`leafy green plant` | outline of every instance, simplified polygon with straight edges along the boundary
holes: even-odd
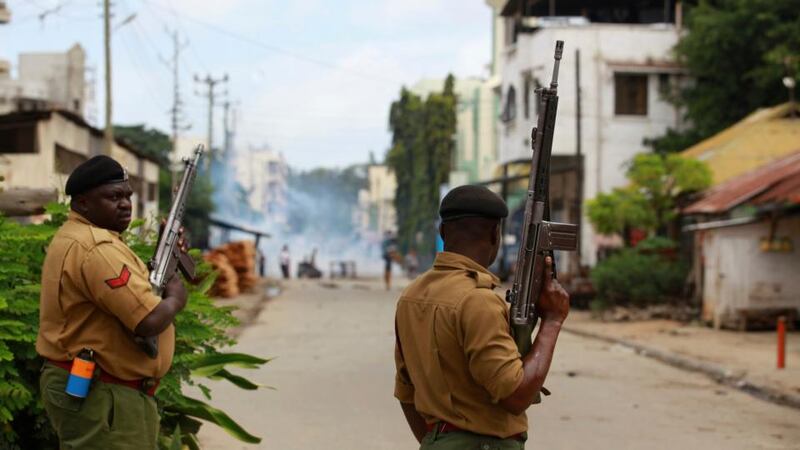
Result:
[[[705,163],[675,154],[663,155],[647,153],[640,153],[633,158],[626,174],[630,184],[626,187],[616,189],[608,194],[601,193],[594,199],[587,202],[587,214],[590,221],[597,231],[606,234],[623,233],[633,228],[644,230],[650,234],[665,232],[667,227],[674,221],[678,213],[678,201],[682,196],[707,188],[711,183],[711,172]]]
[[[663,136],[649,142],[656,151],[679,151],[733,124],[759,108],[787,102],[787,92],[781,80],[787,76],[797,80],[800,73],[800,59],[797,54],[800,47],[800,11],[797,0],[715,0],[698,2],[697,6],[690,9],[685,22],[688,33],[683,33],[675,48],[676,60],[687,69],[692,82],[684,85],[677,90],[674,102],[685,110],[688,127],[679,131],[671,129]]]
[[[185,385],[196,385],[207,400],[211,400],[211,389],[196,379],[202,377],[210,379],[225,379],[242,388],[251,390],[258,389],[258,385],[228,371],[226,366],[233,365],[245,368],[258,368],[269,360],[245,354],[231,353],[220,353],[218,349],[231,345],[236,342],[225,334],[225,330],[239,324],[232,314],[233,308],[216,306],[207,294],[216,276],[210,265],[199,258],[199,251],[193,250],[191,254],[198,262],[196,271],[201,283],[187,286],[189,297],[186,308],[175,318],[176,335],[175,354],[171,369],[162,380],[156,394],[161,412],[162,437],[171,435],[180,428],[183,444],[192,449],[200,449],[196,434],[202,424],[201,420],[216,424],[237,439],[249,443],[258,443],[261,439],[247,432],[225,413],[203,401],[184,395],[182,389]],[[153,246],[156,236],[154,232],[145,230],[143,220],[133,222],[123,237],[129,245],[144,261],[153,255]]]
[[[688,270],[688,264],[681,260],[674,260],[651,251],[656,250],[674,248],[675,244],[670,245],[662,239],[656,240],[645,240],[642,247],[626,248],[598,263],[591,272],[590,276],[597,294],[598,303],[596,307],[604,306],[623,305],[644,306],[668,301],[680,295]]]
[[[22,225],[0,217],[0,449],[57,449],[57,441],[39,400],[38,377],[42,362],[34,347],[38,329],[38,312],[41,270],[47,244],[66,218],[68,211],[66,205],[48,205],[51,220],[41,225]],[[215,306],[206,294],[214,279],[210,266],[201,262],[198,266],[198,273],[205,280],[197,286],[188,286],[189,298],[186,308],[175,318],[176,334],[175,353],[171,369],[162,380],[156,395],[161,415],[161,434],[159,441],[161,448],[168,449],[183,445],[195,450],[200,448],[196,435],[204,421],[214,423],[241,441],[256,444],[260,439],[246,431],[225,413],[206,402],[211,399],[211,389],[202,383],[202,379],[225,379],[244,389],[253,390],[261,386],[231,372],[229,367],[258,368],[269,360],[238,353],[220,353],[221,349],[236,342],[226,335],[226,330],[238,323],[231,313],[231,308]],[[144,230],[142,221],[136,221],[123,237],[140,257],[147,261],[152,254],[155,235]],[[184,396],[183,387],[197,385],[207,401]]]

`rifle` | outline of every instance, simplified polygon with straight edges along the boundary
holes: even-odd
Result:
[[[576,250],[578,233],[577,226],[573,224],[550,222],[549,191],[549,182],[550,162],[558,100],[557,90],[559,65],[563,50],[563,41],[556,41],[555,58],[552,81],[549,88],[539,88],[540,98],[538,124],[532,130],[532,150],[531,169],[524,213],[524,219],[518,255],[515,265],[514,281],[511,289],[506,292],[506,299],[510,304],[509,318],[511,330],[519,351],[523,357],[529,352],[532,345],[532,334],[538,320],[535,304],[538,300],[544,283],[545,258],[553,255],[554,250],[571,251]],[[553,258],[553,278],[556,276],[555,259]],[[539,403],[541,399],[538,393],[533,403]],[[549,391],[543,387],[541,392],[549,396]]]
[[[195,265],[193,259],[180,249],[178,244],[180,232],[190,192],[196,176],[198,165],[203,153],[203,145],[199,144],[195,149],[193,159],[185,158],[183,175],[180,183],[177,187],[167,220],[159,237],[154,256],[149,262],[150,274],[149,280],[154,291],[157,295],[161,296],[167,283],[178,269],[188,281],[193,281],[195,274]],[[135,341],[150,358],[155,359],[158,354],[158,345],[157,336],[146,337],[136,336]]]

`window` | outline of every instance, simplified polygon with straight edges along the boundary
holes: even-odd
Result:
[[[36,123],[29,123],[27,124],[8,124],[0,125],[0,154],[11,153],[38,153],[38,143],[36,137]]]
[[[82,163],[87,160],[86,156],[74,151],[70,150],[59,144],[55,144],[55,169],[58,173],[68,175],[72,173],[75,168]]]
[[[158,187],[156,183],[150,182],[147,185],[148,192],[147,193],[147,198],[149,202],[155,202],[157,199],[158,191]]]
[[[534,117],[538,117],[542,112],[541,107],[542,109],[541,98],[542,94],[540,89],[543,87],[540,81],[528,72],[524,75],[524,93],[523,104],[525,119],[531,118],[531,108],[533,110]],[[533,108],[530,107],[533,102]]]
[[[514,87],[510,86],[507,92],[506,100],[504,108],[500,118],[504,122],[509,122],[515,119],[516,115],[516,92]]]
[[[615,115],[647,115],[648,93],[648,75],[644,74],[633,74],[617,73],[615,76]]]

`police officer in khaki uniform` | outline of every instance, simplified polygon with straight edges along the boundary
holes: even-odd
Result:
[[[159,424],[159,418],[153,395],[159,380],[170,368],[175,344],[173,318],[186,304],[187,293],[177,275],[168,282],[162,299],[155,295],[150,287],[148,268],[119,237],[131,221],[131,189],[126,172],[117,162],[107,156],[96,156],[77,167],[66,182],[66,193],[71,196],[71,210],[67,222],[58,230],[48,248],[43,270],[40,304],[40,326],[36,346],[37,351],[45,360],[40,381],[43,404],[63,448],[86,449],[156,449]],[[96,367],[87,398],[81,399],[64,393],[72,361],[84,348],[93,351]],[[134,341],[135,336],[159,338],[156,358],[149,358]]]
[[[550,366],[558,334],[569,309],[569,296],[552,276],[552,261],[547,257],[547,282],[536,306],[542,321],[530,353],[520,356],[510,332],[507,307],[503,298],[492,291],[501,282],[487,268],[495,260],[501,241],[500,222],[509,213],[501,197],[480,186],[463,186],[453,190],[443,199],[440,209],[442,221],[440,232],[446,250],[437,255],[432,269],[421,275],[404,290],[397,305],[396,318],[396,375],[395,392],[411,429],[423,449],[522,449],[527,438],[528,423],[525,413],[542,387]]]

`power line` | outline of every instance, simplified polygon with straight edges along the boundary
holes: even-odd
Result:
[[[140,79],[148,97],[158,109],[162,109],[163,106],[153,93],[154,89],[151,89],[151,84],[150,82],[140,69],[140,64],[138,59],[135,55],[126,39],[122,39],[123,45],[134,68],[134,71]]]
[[[361,78],[384,83],[389,83],[393,85],[402,84],[401,82],[381,77],[344,67],[331,62],[295,53],[276,46],[259,41],[250,37],[189,16],[180,14],[173,8],[165,7],[149,0],[142,0],[142,1],[158,8],[164,9],[169,11],[176,15],[221,34],[229,37],[269,51],[277,53],[309,63],[330,69],[352,74]]]
[[[185,56],[187,52],[181,52],[180,59],[184,66],[189,67],[191,72],[191,66],[196,66],[197,71],[210,72],[209,66],[204,62],[197,51],[195,46],[190,45],[190,36],[183,25],[182,25],[180,17],[174,12],[174,8],[169,9],[175,17],[174,23],[176,31],[183,35],[186,40],[186,46],[189,50],[189,53],[193,56],[196,63],[190,64],[188,59]],[[143,2],[145,4],[147,13],[151,16],[153,20],[160,23],[165,28],[170,28],[166,21],[154,11],[151,3]]]

